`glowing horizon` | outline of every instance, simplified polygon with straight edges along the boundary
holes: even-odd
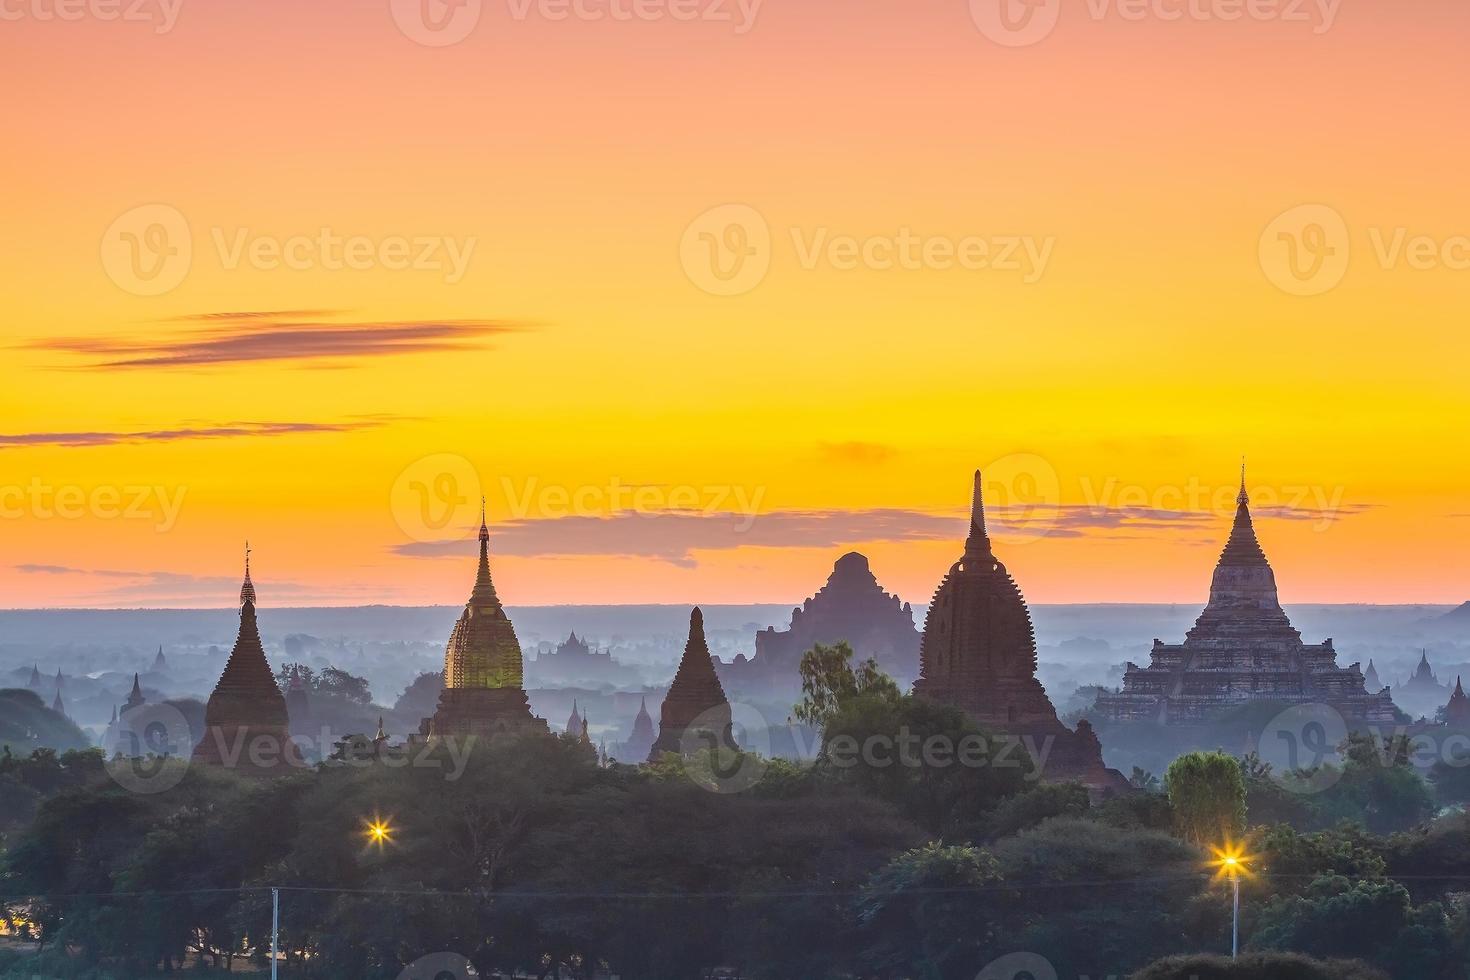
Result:
[[[1459,603],[1470,597],[1470,503],[1465,496],[1463,303],[1470,277],[1470,135],[1455,124],[1470,84],[1452,65],[1470,21],[1465,4],[1307,4],[1308,20],[1180,16],[1127,17],[1111,4],[1068,5],[1014,37],[996,36],[983,0],[784,5],[653,4],[644,18],[589,0],[559,19],[554,0],[479,3],[463,37],[420,33],[400,0],[352,0],[329,10],[265,1],[242,9],[156,2],[152,21],[45,18],[42,0],[7,6],[2,79],[15,94],[4,176],[14,232],[0,247],[15,286],[3,298],[0,608],[233,605],[244,539],[252,540],[262,605],[461,604],[472,581],[480,494],[488,498],[495,583],[506,604],[801,602],[849,549],[865,553],[884,588],[922,605],[962,549],[971,470],[985,469],[997,551],[1032,602],[1202,602],[1230,521],[1239,457],[1247,455],[1257,528],[1287,602]]]

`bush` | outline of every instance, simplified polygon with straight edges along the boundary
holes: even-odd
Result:
[[[1236,960],[1221,956],[1194,956],[1172,957],[1157,962],[1132,975],[1131,980],[1390,980],[1386,975],[1361,962],[1340,960],[1322,961],[1294,954],[1247,954]]]

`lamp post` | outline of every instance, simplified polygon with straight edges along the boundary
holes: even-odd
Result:
[[[1242,875],[1249,873],[1246,863],[1248,859],[1238,847],[1228,843],[1222,848],[1216,850],[1216,859],[1217,877],[1223,876],[1228,878],[1232,885],[1233,902],[1232,915],[1232,959],[1238,958],[1239,944],[1240,900],[1240,883]]]

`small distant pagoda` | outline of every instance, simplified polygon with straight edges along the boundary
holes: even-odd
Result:
[[[1025,599],[1013,578],[994,554],[985,521],[981,472],[975,471],[970,529],[962,558],[952,566],[935,593],[927,614],[920,649],[920,676],[912,688],[917,695],[960,708],[996,735],[1049,741],[1051,750],[1040,775],[1047,782],[1077,781],[1098,792],[1128,792],[1127,779],[1104,765],[1099,742],[1089,723],[1082,721],[1075,733],[1061,722],[1041,683],[1036,679],[1037,657],[1034,629]]]
[[[32,689],[39,689],[43,683],[43,679],[37,665],[33,663],[33,668],[28,683],[28,687]]]
[[[1415,671],[1403,685],[1400,690],[1408,697],[1433,698],[1443,697],[1446,688],[1439,681],[1427,657],[1427,650],[1422,650],[1421,659]]]
[[[662,705],[659,733],[648,755],[649,761],[655,761],[666,752],[685,754],[717,746],[733,748],[730,705],[714,668],[705,635],[702,611],[696,606],[691,613],[689,634],[680,664]]]
[[[152,672],[165,672],[167,669],[167,662],[163,652],[162,646],[160,645],[151,668]]]
[[[488,559],[489,533],[482,506],[482,522],[479,532],[479,562],[475,584],[463,611],[452,630],[445,654],[445,685],[433,716],[422,721],[419,734],[430,738],[550,735],[546,721],[533,715],[523,685],[522,652],[512,624],[504,610],[492,582]]]
[[[619,751],[619,756],[633,762],[649,758],[657,736],[653,721],[646,705],[646,695],[641,701],[639,710],[634,720],[631,735]]]
[[[236,643],[206,706],[204,736],[194,749],[193,762],[227,767],[246,775],[274,775],[304,765],[290,736],[286,701],[277,685],[263,649],[256,618],[256,593],[251,577],[247,545],[244,577],[240,593],[240,623]]]
[[[1463,731],[1470,730],[1470,699],[1463,690],[1461,678],[1457,677],[1455,687],[1447,704],[1444,709],[1444,720],[1446,725],[1452,728]]]
[[[1376,693],[1384,689],[1384,685],[1382,685],[1373,660],[1371,658],[1364,674],[1364,682],[1365,690],[1369,693]]]
[[[580,735],[584,724],[583,716],[579,713],[577,700],[574,700],[572,711],[565,729],[565,734],[576,737]]]
[[[139,674],[135,672],[134,681],[130,692],[121,709],[120,714],[124,716],[145,704],[146,699],[141,689]]]
[[[1369,688],[1357,664],[1340,669],[1331,638],[1320,644],[1305,644],[1280,604],[1274,573],[1255,535],[1243,471],[1233,528],[1215,569],[1208,603],[1182,644],[1166,644],[1156,638],[1148,667],[1127,663],[1122,690],[1098,696],[1096,711],[1114,721],[1152,721],[1167,724],[1191,724],[1205,721],[1226,711],[1255,701],[1328,704],[1350,721],[1390,723],[1398,717],[1389,691]]]

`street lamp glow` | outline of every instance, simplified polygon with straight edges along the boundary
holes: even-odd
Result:
[[[366,829],[365,833],[370,842],[381,846],[385,843],[391,841],[393,830],[389,822],[375,817],[365,822]]]

